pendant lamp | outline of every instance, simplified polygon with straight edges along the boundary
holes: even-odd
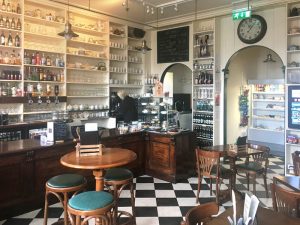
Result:
[[[67,19],[65,24],[65,28],[63,32],[58,33],[58,35],[63,37],[68,40],[72,39],[74,37],[78,37],[79,35],[72,31],[72,26],[69,21],[69,0],[68,0],[68,4]]]
[[[147,51],[151,51],[152,49],[151,48],[147,46],[146,40],[144,40],[143,39],[142,44],[141,46],[136,47],[136,50],[140,51],[145,54]]]
[[[267,54],[267,58],[262,62],[268,63],[266,62],[276,62],[272,57],[272,55],[271,54]]]

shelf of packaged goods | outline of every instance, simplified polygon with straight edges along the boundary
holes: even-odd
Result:
[[[207,30],[205,31],[206,30],[203,31],[195,32],[194,35],[199,35],[203,34],[212,33],[215,31],[213,30]]]
[[[300,35],[300,33],[288,33],[287,35],[289,36],[287,37],[298,36]]]
[[[139,64],[143,64],[143,62],[140,62],[128,61],[128,63]]]
[[[212,60],[215,58],[213,57],[202,57],[198,58],[194,58],[193,60],[195,61],[196,60]]]
[[[27,37],[23,37],[26,39],[32,37],[42,37],[46,39],[51,39],[49,40],[53,41],[53,39],[55,39],[63,41],[65,40],[64,38],[57,35],[48,35],[37,33],[28,32],[24,32],[24,36],[29,36]]]
[[[274,118],[267,116],[252,116],[252,119],[259,120],[267,120],[274,121],[283,122],[284,120],[284,118]]]
[[[290,54],[295,53],[300,53],[300,50],[288,50],[287,53],[292,53]]]
[[[126,48],[123,48],[110,46],[111,49],[124,50],[126,50]]]
[[[280,133],[284,133],[284,130],[276,130],[270,129],[260,128],[250,127],[250,129],[261,131],[273,132]]]
[[[204,124],[194,123],[193,121],[193,125],[195,125],[207,127],[212,127],[214,125],[212,124]]]
[[[99,35],[108,35],[108,32],[95,30],[83,27],[79,27],[79,26],[72,25],[72,29],[76,31],[81,32],[92,34]]]
[[[215,45],[211,44],[207,44],[205,45],[201,44],[203,45],[195,45],[193,46],[194,48],[198,47],[207,46],[211,47]]]
[[[89,121],[103,119],[108,119],[111,117],[107,117],[103,116],[104,117],[93,117],[89,118],[91,117],[87,118],[79,118],[79,120],[84,121]]]
[[[0,64],[0,66],[14,67],[19,67],[19,69],[22,65],[8,64]]]
[[[269,111],[284,112],[284,108],[282,109],[267,108],[253,108],[253,110],[268,111]]]
[[[28,115],[41,114],[48,114],[53,113],[54,109],[53,111],[39,111],[27,112],[23,112],[24,115]]]
[[[29,80],[24,80],[24,83],[47,83],[60,84],[64,84],[64,82],[62,81],[43,81]]]
[[[253,92],[253,94],[260,94],[273,95],[284,95],[284,92]]]
[[[94,82],[93,83],[89,82],[73,82],[69,81],[71,82],[67,82],[67,84],[76,84],[91,85],[110,85],[108,83]]]
[[[300,16],[293,16],[291,17],[287,17],[287,18],[289,21],[294,20],[300,20]]]
[[[213,98],[193,98],[194,101],[203,100],[209,100],[210,101],[215,99]]]
[[[128,84],[110,84],[110,87],[113,88],[141,88],[144,86],[142,85]]]
[[[10,80],[6,79],[0,79],[0,82],[22,82],[22,80],[12,80],[8,79]]]
[[[93,46],[104,47],[109,47],[105,44],[99,44],[88,42],[76,40],[68,40],[68,42],[81,44]],[[105,41],[104,39],[103,41]]]
[[[210,141],[214,141],[213,140],[212,138],[208,138],[198,136],[195,138],[199,139],[208,140]]]
[[[105,73],[109,71],[95,70],[89,69],[77,68],[73,68],[67,67],[68,70],[83,71],[96,72]]]
[[[41,53],[47,53],[62,54],[66,54],[64,52],[60,52],[48,50],[39,49],[39,48],[34,49],[28,48],[24,48],[25,53],[26,51],[30,51],[37,52],[37,51]]]
[[[38,65],[28,64],[24,64],[24,66],[33,67],[47,68],[56,69],[64,69],[65,67],[50,66],[42,65]]]
[[[0,100],[0,104],[13,103],[28,103],[28,98],[27,96],[17,97],[7,97],[1,96]],[[58,96],[58,100],[61,102],[65,102],[67,101],[67,97],[65,96]],[[50,96],[51,103],[52,102],[54,101],[56,97],[54,96]],[[32,97],[32,100],[35,102],[37,102],[38,97],[34,96],[36,97]],[[47,97],[43,96],[41,98],[44,103]]]
[[[86,55],[75,54],[67,53],[67,56],[76,57],[86,58],[95,59],[100,60],[98,59],[103,60],[109,60],[106,58],[94,56],[90,56]]]
[[[199,87],[213,87],[213,84],[195,84],[192,86]]]
[[[9,46],[0,45],[0,48],[15,49],[21,50],[22,48],[23,47]]]
[[[128,62],[126,60],[122,60],[110,59],[110,61],[121,62]]]
[[[284,100],[280,100],[268,99],[254,99],[251,101],[255,102],[253,101],[258,102],[279,102],[284,103],[285,101]]]
[[[108,34],[112,37],[119,38],[126,38],[126,35],[123,35],[111,34],[112,33]]]
[[[68,98],[105,98],[110,97],[108,95],[104,96],[69,96],[68,94]]]
[[[200,113],[213,114],[213,111],[209,111],[199,110],[194,110],[194,113]]]
[[[88,111],[89,112],[100,111],[98,112],[106,111],[110,110],[107,108],[105,109],[90,109],[76,110],[67,110],[68,112],[73,113],[78,113]]]
[[[300,67],[288,67],[285,69],[289,70],[293,70],[300,69]]]
[[[9,31],[13,33],[21,33],[22,31],[23,30],[17,29],[15,29],[3,27],[0,26],[0,30]]]
[[[64,22],[60,22],[56,21],[48,20],[41,18],[25,15],[24,16],[24,20],[27,21],[34,22],[38,22],[39,24],[41,23],[45,25],[45,24],[55,26],[61,25],[62,27],[64,24]],[[73,26],[72,27],[73,29]]]
[[[10,15],[11,16],[15,16],[20,17],[23,15],[18,13],[13,12],[9,12],[0,10],[0,12],[4,17],[4,15],[7,16],[5,15],[9,16]]]

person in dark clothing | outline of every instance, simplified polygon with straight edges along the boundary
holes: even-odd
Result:
[[[135,100],[131,97],[126,94],[123,90],[122,90],[117,93],[121,100],[120,105],[118,119],[119,121],[122,120],[126,123],[129,123],[133,121],[137,121],[138,119],[138,115],[137,108],[135,104]]]

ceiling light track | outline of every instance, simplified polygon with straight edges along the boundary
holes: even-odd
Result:
[[[75,5],[71,3],[69,6],[75,8],[82,10],[86,10],[91,12],[94,13],[101,15],[110,17],[121,20],[126,21],[131,23],[140,25],[148,27],[154,29],[156,29],[156,27],[148,24],[147,23],[143,23],[136,21],[125,18],[120,17],[116,16],[106,13],[91,9],[88,8],[83,6]],[[58,0],[50,0],[48,1],[53,2],[67,6],[68,4],[64,2],[62,2]]]

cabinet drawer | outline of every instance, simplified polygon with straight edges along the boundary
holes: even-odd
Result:
[[[149,138],[151,142],[157,142],[169,144],[169,143],[173,142],[173,138],[171,138],[167,136],[157,135],[149,134]]]

